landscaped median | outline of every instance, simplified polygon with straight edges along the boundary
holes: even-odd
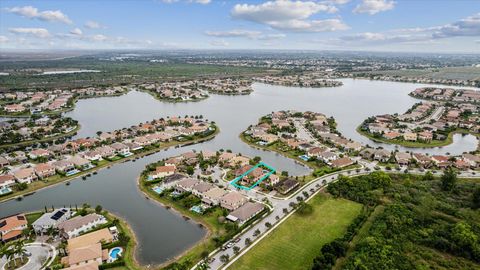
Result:
[[[154,153],[173,146],[198,143],[212,139],[219,133],[219,129],[216,125],[212,124],[214,129],[212,132],[204,136],[191,136],[191,140],[181,141],[177,141],[175,140],[167,142],[154,144],[136,152],[132,155],[124,158],[116,159],[112,161],[105,160],[99,161],[95,167],[70,176],[64,176],[57,174],[49,178],[47,178],[41,181],[36,181],[29,184],[24,190],[17,190],[12,193],[4,195],[0,197],[0,202],[8,200],[16,197],[21,199],[21,196],[34,192],[40,189],[66,181],[72,180],[81,177],[86,177],[103,168],[111,166],[117,163],[128,161]]]
[[[279,226],[245,254],[232,264],[228,269],[276,269],[310,269],[313,260],[323,245],[331,241],[344,235],[348,227],[353,221],[362,211],[362,205],[345,199],[334,199],[327,195],[323,194],[317,194],[306,204],[311,206],[311,211],[301,211],[300,209]]]

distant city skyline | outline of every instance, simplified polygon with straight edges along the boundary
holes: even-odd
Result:
[[[304,1],[282,0],[261,1],[243,0],[153,0],[133,1],[129,0],[83,1],[76,0],[66,1],[18,1],[6,0],[0,2],[0,48],[24,50],[33,49],[60,49],[64,50],[93,49],[225,49],[300,50],[330,50],[453,53],[480,53],[480,0],[439,1],[429,0],[418,1],[396,0],[344,0]]]

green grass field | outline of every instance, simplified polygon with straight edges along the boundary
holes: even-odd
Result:
[[[311,215],[305,216],[295,214],[290,217],[270,234],[266,237],[232,265],[229,269],[239,270],[256,269],[273,269],[277,270],[286,269],[292,270],[299,269],[309,269],[314,257],[318,255],[322,246],[327,243],[339,237],[342,237],[351,221],[361,212],[362,205],[348,200],[331,198],[324,195],[317,195],[308,203],[313,206],[314,211]]]

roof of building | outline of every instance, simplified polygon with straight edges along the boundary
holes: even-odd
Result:
[[[34,226],[50,226],[54,224],[61,218],[66,215],[70,215],[70,210],[65,208],[61,208],[56,210],[52,212],[45,213],[32,224]]]
[[[102,251],[101,244],[99,243],[89,245],[73,249],[71,249],[69,253],[68,260],[69,265],[73,265],[79,263],[97,259],[102,257]]]
[[[264,209],[264,205],[260,203],[254,202],[248,202],[243,205],[237,209],[231,212],[229,215],[234,217],[238,220],[242,221],[242,222],[246,221],[255,215],[255,214]]]
[[[23,214],[19,214],[11,216],[1,219],[0,222],[0,231],[8,231],[27,224],[28,223],[27,220]]]
[[[112,242],[113,240],[113,236],[107,228],[106,228],[96,231],[68,240],[68,250],[72,250],[77,248],[82,247],[88,246],[93,244],[102,242],[103,241],[108,242]]]
[[[94,213],[83,216],[78,216],[69,220],[64,221],[59,224],[57,228],[62,229],[66,232],[72,231],[95,221],[96,220],[101,219],[104,217],[95,213]]]

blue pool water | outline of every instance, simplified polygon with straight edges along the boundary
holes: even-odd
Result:
[[[118,257],[118,255],[120,255],[122,251],[122,249],[118,247],[114,248],[110,251],[109,257],[110,255],[110,258],[115,259],[119,258]]]
[[[299,158],[305,161],[308,161],[309,159],[310,158],[306,155],[303,155],[299,156]]]
[[[161,194],[164,190],[164,188],[157,186],[158,187],[154,187],[153,189],[157,194]]]

